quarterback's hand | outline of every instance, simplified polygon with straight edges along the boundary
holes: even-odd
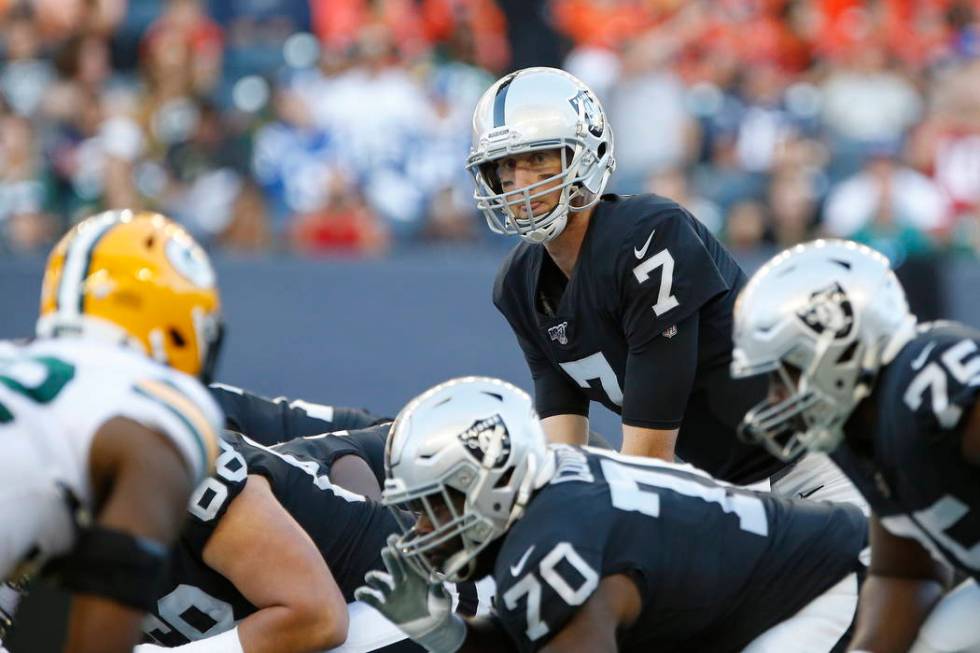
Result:
[[[452,613],[450,598],[441,583],[432,583],[407,564],[395,546],[398,536],[391,534],[381,555],[388,573],[375,570],[367,572],[364,585],[355,590],[355,598],[373,607],[403,631],[413,640],[433,653],[453,653],[459,649],[466,636],[466,627],[461,618]]]

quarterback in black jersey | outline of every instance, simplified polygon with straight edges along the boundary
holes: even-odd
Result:
[[[136,653],[150,653],[164,647],[202,646],[201,651],[273,651],[280,653],[323,650],[353,639],[372,642],[359,650],[419,650],[411,641],[376,617],[359,622],[359,633],[348,632],[348,610],[354,629],[353,592],[367,571],[382,567],[380,552],[389,536],[400,531],[390,509],[331,482],[325,461],[332,459],[338,449],[324,437],[299,438],[275,447],[265,447],[239,434],[226,431],[215,474],[199,487],[191,499],[187,524],[171,556],[169,573],[152,616],[144,622],[144,632],[155,644],[142,646]],[[467,615],[476,613],[478,598],[475,586],[458,586],[458,610]]]
[[[759,380],[735,381],[727,374],[731,356],[731,322],[734,299],[746,280],[737,263],[701,223],[675,202],[655,195],[623,196],[601,194],[614,167],[612,130],[595,95],[584,84],[561,70],[531,67],[504,77],[486,92],[475,110],[473,145],[467,166],[477,183],[476,201],[494,232],[519,235],[523,240],[504,261],[493,288],[493,301],[509,323],[525,355],[534,381],[536,407],[550,441],[585,444],[590,401],[600,402],[623,417],[623,452],[673,460],[674,453],[721,479],[744,484],[766,479],[784,467],[783,463],[737,440],[734,431],[747,409],[765,396],[765,384]]]
[[[372,571],[355,596],[375,607],[430,651],[692,651],[831,651],[838,647],[852,620],[857,601],[858,556],[866,543],[867,521],[859,508],[846,504],[793,501],[720,483],[693,466],[560,444],[548,445],[528,395],[511,385],[495,379],[472,377],[445,382],[410,402],[395,421],[389,441],[384,503],[414,512],[402,538],[391,541],[383,553],[388,572]],[[466,622],[452,614],[436,580],[476,578],[489,573],[496,579],[497,597],[493,616]]]
[[[961,601],[972,595],[976,601],[968,621],[935,629],[943,640],[971,634],[973,646],[980,646],[980,631],[974,619],[980,608],[980,499],[980,331],[950,322],[915,325],[902,289],[882,254],[848,241],[817,241],[783,252],[760,269],[746,287],[736,306],[734,374],[740,376],[768,374],[772,382],[769,397],[745,417],[744,432],[781,458],[793,458],[806,450],[828,453],[865,496],[873,511],[871,523],[872,560],[869,577],[862,591],[862,606],[854,646],[876,652],[908,650],[931,608],[941,596],[946,576],[942,561],[973,578],[950,599]],[[933,617],[943,618],[943,605]],[[932,637],[924,627],[921,637]]]

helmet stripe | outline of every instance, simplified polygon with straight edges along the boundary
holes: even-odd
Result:
[[[494,102],[493,113],[494,127],[501,127],[505,125],[505,104],[509,88],[515,77],[513,76],[503,82],[497,90]]]
[[[105,213],[86,229],[78,233],[68,247],[65,258],[57,298],[56,310],[66,314],[81,314],[83,299],[82,285],[88,274],[94,248],[104,235],[119,222],[119,212]]]

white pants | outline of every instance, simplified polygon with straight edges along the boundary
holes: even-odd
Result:
[[[787,498],[808,499],[836,502],[847,502],[856,505],[867,515],[869,511],[868,504],[859,491],[840,469],[824,454],[808,453],[785,475],[772,484],[771,493]]]
[[[969,579],[944,596],[936,606],[920,630],[918,638],[910,653],[980,653],[980,588],[974,580]]]
[[[39,555],[38,560],[44,560],[68,551],[73,543],[74,533],[73,519],[62,490],[48,471],[50,467],[35,449],[19,438],[11,438],[0,457],[0,581],[20,575],[19,564],[35,549]]]
[[[827,653],[834,648],[847,631],[855,617],[859,590],[856,574],[851,574],[816,598],[791,617],[770,629],[755,639],[744,649],[742,653]]]

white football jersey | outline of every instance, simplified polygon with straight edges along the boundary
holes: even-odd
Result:
[[[43,339],[24,344],[0,340],[0,580],[34,548],[45,558],[69,549],[74,536],[64,496],[67,490],[85,507],[92,508],[93,495],[88,472],[89,450],[99,427],[116,416],[131,419],[165,436],[176,446],[197,484],[210,473],[218,448],[218,439],[223,420],[220,410],[201,382],[128,349],[83,339]]]

